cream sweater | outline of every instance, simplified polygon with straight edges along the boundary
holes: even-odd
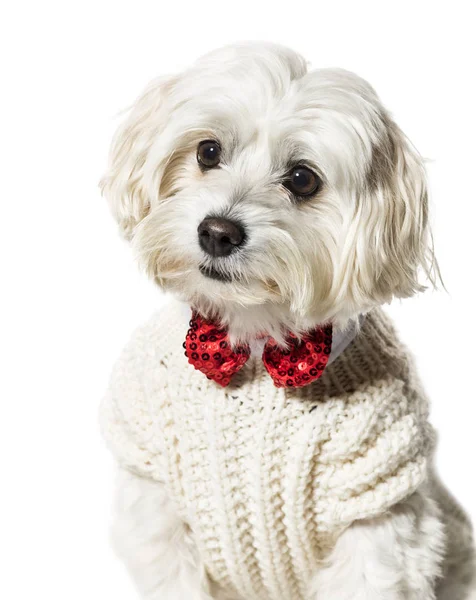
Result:
[[[276,389],[260,360],[250,360],[225,389],[220,387],[188,364],[182,346],[189,323],[179,304],[173,304],[137,331],[115,367],[110,387],[102,407],[102,425],[105,437],[121,465],[145,477],[164,482],[180,515],[191,527],[210,576],[225,588],[239,591],[244,597],[261,599],[302,598],[319,559],[336,534],[355,520],[377,515],[411,494],[426,478],[433,441],[426,400],[414,372],[412,362],[382,310],[371,311],[355,339],[316,383],[300,389]]]

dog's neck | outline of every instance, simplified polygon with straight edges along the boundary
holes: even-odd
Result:
[[[302,324],[298,324],[296,320],[288,317],[281,307],[268,305],[264,306],[256,306],[251,309],[247,307],[233,307],[233,311],[225,311],[221,314],[213,315],[227,329],[230,340],[233,345],[245,342],[249,344],[252,354],[257,356],[261,356],[266,341],[271,337],[285,346],[287,331],[297,332],[302,328]],[[329,360],[329,364],[337,358],[353,340],[359,331],[365,317],[361,315],[357,320],[349,321],[348,326],[343,329],[334,327],[332,349]],[[190,317],[190,308],[187,304],[186,314],[188,320]]]
[[[267,337],[272,337],[280,343],[285,343],[285,332],[290,331],[295,332],[297,328],[296,321],[290,317],[282,307],[278,305],[260,305],[252,307],[240,307],[235,305],[231,311],[226,310],[219,314],[219,319],[227,329],[231,342],[234,343],[246,342],[252,344],[257,340]]]

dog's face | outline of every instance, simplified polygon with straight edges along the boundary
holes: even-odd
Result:
[[[264,328],[275,330],[276,325],[301,329],[331,320],[339,325],[374,306],[419,291],[417,272],[421,266],[429,274],[434,263],[427,242],[427,198],[424,171],[421,159],[386,112],[372,88],[359,77],[342,70],[319,70],[308,72],[304,60],[288,49],[264,44],[244,44],[219,50],[203,58],[185,73],[154,81],[138,100],[113,141],[110,167],[102,186],[125,236],[130,238],[142,264],[159,285],[180,295],[204,313],[216,313],[227,323],[240,314],[240,336],[247,337]]]

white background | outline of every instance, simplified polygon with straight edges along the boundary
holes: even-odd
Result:
[[[0,598],[29,600],[43,595],[53,600],[134,599],[133,587],[109,548],[107,540],[113,465],[98,433],[97,410],[113,362],[134,327],[164,300],[136,269],[126,244],[121,242],[97,188],[118,112],[129,105],[151,77],[182,68],[208,49],[237,40],[262,39],[284,43],[301,52],[316,66],[342,66],[369,78],[413,142],[429,160],[436,248],[449,293],[429,293],[390,308],[403,337],[415,352],[423,379],[433,402],[432,419],[440,433],[438,465],[445,482],[476,518],[475,460],[476,456],[475,327],[474,304],[476,197],[474,21],[470,14],[471,2],[317,2],[240,2],[196,1],[83,2],[12,2],[0,17],[1,70],[0,119],[1,168],[0,201],[0,245],[2,300],[0,340],[2,355],[0,442],[1,447],[0,542],[3,550]]]

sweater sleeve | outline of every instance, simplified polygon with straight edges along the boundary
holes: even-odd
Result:
[[[107,444],[120,465],[142,475],[161,481],[163,477],[163,457],[161,429],[159,421],[160,407],[163,395],[161,388],[161,379],[157,366],[160,362],[155,334],[159,324],[164,317],[159,313],[137,330],[121,354],[113,369],[108,389],[102,401],[100,411],[100,426]]]

